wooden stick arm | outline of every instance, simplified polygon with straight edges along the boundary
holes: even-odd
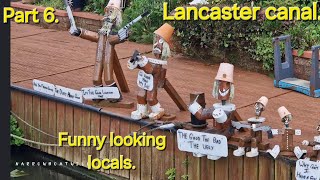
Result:
[[[80,28],[80,33],[79,37],[80,37],[87,40],[94,42],[98,42],[99,36],[97,32],[90,31],[85,29]]]

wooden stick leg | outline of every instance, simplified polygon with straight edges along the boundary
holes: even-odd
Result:
[[[114,62],[113,60],[114,71],[116,78],[119,84],[119,86],[122,92],[126,92],[126,93],[130,92],[127,82],[125,77],[120,63],[116,52],[114,52]],[[115,51],[114,47],[113,49],[112,47],[112,51]]]
[[[173,100],[180,110],[185,111],[189,110],[188,109],[187,105],[186,104],[179,95],[171,84],[168,80],[169,79],[166,79],[164,84],[164,88],[171,98]]]

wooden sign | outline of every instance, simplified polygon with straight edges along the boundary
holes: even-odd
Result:
[[[38,80],[34,79],[33,82],[33,89],[36,91],[50,95],[54,95],[55,93],[55,85],[53,84]]]
[[[148,74],[146,73],[142,70],[140,70],[138,74],[137,83],[138,86],[143,89],[150,91],[153,89],[153,78],[152,74]]]
[[[55,96],[58,97],[73,101],[81,103],[83,102],[82,93],[81,91],[71,89],[56,85],[55,92]]]
[[[228,146],[227,139],[226,137],[222,135],[199,132],[187,130],[179,129],[177,132],[177,141],[179,150],[189,152],[202,154],[207,155],[226,157],[228,156]]]
[[[120,97],[120,93],[117,87],[90,87],[88,88],[83,88],[81,89],[83,96],[84,99],[119,99]]]
[[[320,163],[314,162],[314,161],[299,159],[296,163],[296,167],[295,176],[297,180],[320,180]]]

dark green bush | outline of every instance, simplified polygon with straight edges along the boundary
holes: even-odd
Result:
[[[15,117],[11,115],[10,118],[10,133],[20,137],[23,137],[23,133],[20,127],[19,128],[16,120]],[[16,138],[11,137],[10,144],[11,145],[15,145],[19,146],[25,143],[21,140]]]

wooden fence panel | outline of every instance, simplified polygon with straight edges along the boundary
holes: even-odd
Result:
[[[202,170],[201,176],[201,180],[214,180],[215,178],[215,162],[214,160],[210,160],[206,157],[208,156],[203,156],[205,157],[201,157],[201,172]]]
[[[48,100],[44,98],[41,98],[40,103],[41,107],[40,108],[40,129],[43,131],[47,133],[49,133],[49,120],[48,122],[49,115],[49,111]],[[46,135],[42,133],[40,133],[40,142],[44,143],[48,143],[49,137]],[[48,152],[48,146],[40,146],[40,149],[45,152]]]
[[[258,167],[259,163],[258,162],[258,157],[244,157],[244,163],[243,167],[244,169],[243,178],[247,180],[257,180],[258,178],[258,169],[259,171]]]
[[[41,107],[40,98],[35,96],[33,98],[33,125],[34,127],[39,129],[41,128],[40,126],[41,122],[40,113],[41,113],[40,111]],[[40,141],[40,132],[35,130],[33,130],[33,135],[31,136],[35,137],[31,140],[38,141],[36,142]],[[38,145],[34,145],[35,148],[40,149],[40,146]]]
[[[187,156],[188,154],[188,176],[190,180],[196,180],[200,179],[201,175],[201,158],[195,157],[194,157],[192,153],[188,153]]]
[[[48,130],[47,132],[52,135],[57,137],[57,103],[54,101],[49,101],[49,105],[48,106],[49,110],[48,115]],[[48,147],[48,153],[54,155],[56,155],[57,151],[57,148],[52,146]],[[47,135],[48,140],[47,143],[53,144],[57,144],[57,142],[55,138],[48,136]]]
[[[17,103],[17,110],[16,114],[23,120],[25,120],[25,115],[24,113],[25,109],[24,102],[25,100],[24,93],[20,92],[16,92],[18,93],[16,94],[17,98],[16,98],[18,102]],[[26,131],[25,124],[25,123],[17,119],[18,124],[22,131],[24,132]]]
[[[107,140],[109,143],[109,135],[110,131],[111,119],[110,117],[105,115],[101,115],[101,127],[100,136],[106,136],[108,137]],[[109,154],[110,152],[110,144],[108,143],[109,144],[105,144],[100,152],[100,159],[110,158]],[[110,172],[110,170],[101,170],[104,172],[109,174]]]
[[[232,180],[242,180],[242,179],[246,180],[246,177],[243,176],[244,166],[244,157],[237,157],[233,155],[233,149],[229,149],[228,157],[229,161],[229,179]]]
[[[73,119],[74,125],[73,123],[74,132],[73,136],[81,136],[82,134],[82,123],[81,121],[83,120],[82,115],[83,115],[82,112],[83,110],[77,107],[74,107],[74,115]],[[74,152],[73,153],[73,162],[81,164],[82,162],[82,158],[81,147],[80,147],[74,146],[76,147],[72,147]],[[72,141],[73,143],[73,140]]]
[[[115,118],[111,118],[110,132],[114,132],[114,137],[118,135],[120,135],[120,122],[119,120]],[[120,147],[112,146],[114,147],[110,147],[109,155],[109,159],[117,158],[118,160],[120,153]],[[119,170],[110,170],[110,173],[116,175],[120,175],[120,174]]]
[[[124,138],[126,136],[130,134],[130,123],[126,121],[120,121],[120,135]],[[127,147],[123,145],[124,146],[120,147],[120,155],[123,155],[124,160],[125,158],[129,158],[130,160],[130,147]],[[123,177],[129,178],[130,172],[129,170],[119,170],[119,175]]]
[[[66,132],[65,126],[66,116],[66,105],[61,103],[57,103],[57,132],[56,136],[58,136],[58,133],[61,132]],[[63,158],[67,157],[66,156],[66,147],[57,147],[57,156]],[[54,143],[58,144],[58,139],[55,139]],[[63,144],[66,145],[66,143]]]
[[[32,104],[33,100],[33,96],[31,95],[25,94],[25,114],[24,118],[27,123],[31,125],[33,124],[33,116],[32,118],[33,112]],[[33,129],[31,127],[26,125],[25,128],[24,134],[25,138],[30,139],[34,138],[32,137],[32,133]],[[26,143],[26,145],[28,145],[32,147],[33,145],[30,143]]]
[[[91,115],[90,133],[90,135],[94,136],[98,136],[102,138],[102,136],[100,136],[101,119],[101,118],[100,114],[96,113],[97,112],[92,112]],[[100,158],[100,154],[98,150],[96,149],[97,147],[92,146],[90,149],[90,153],[88,154],[92,155],[92,159],[99,158]],[[107,144],[103,145],[105,146],[109,145]]]
[[[215,161],[215,179],[217,180],[224,179],[228,179],[228,173],[229,169],[228,158],[220,158],[219,160]]]
[[[286,162],[285,162],[282,160],[276,159],[275,162],[275,180],[290,180],[291,178],[291,172],[290,165]]]
[[[275,166],[274,159],[263,156],[259,156],[259,179],[264,180],[273,180],[275,178],[274,173]]]
[[[69,133],[70,136],[73,136],[74,134],[74,108],[72,106],[68,105],[66,105],[65,116],[65,121],[64,126],[65,131]],[[68,147],[68,145],[65,149],[66,153],[65,159],[69,161],[74,161],[74,148],[72,147]],[[79,111],[78,109],[77,112]]]
[[[177,143],[175,142],[174,146],[175,148],[175,161],[176,174],[176,178],[177,180],[182,179],[182,176],[185,177],[188,175],[188,162],[187,153],[179,150],[178,147]]]
[[[132,161],[133,166],[135,166],[135,168],[130,170],[130,179],[135,180],[140,180],[141,178],[141,173],[139,172],[144,171],[141,168],[141,153],[140,155],[141,150],[139,146],[135,146],[130,147],[130,158]],[[140,130],[140,125],[135,123],[131,123],[131,126],[130,131],[133,132],[138,130],[139,128]]]

